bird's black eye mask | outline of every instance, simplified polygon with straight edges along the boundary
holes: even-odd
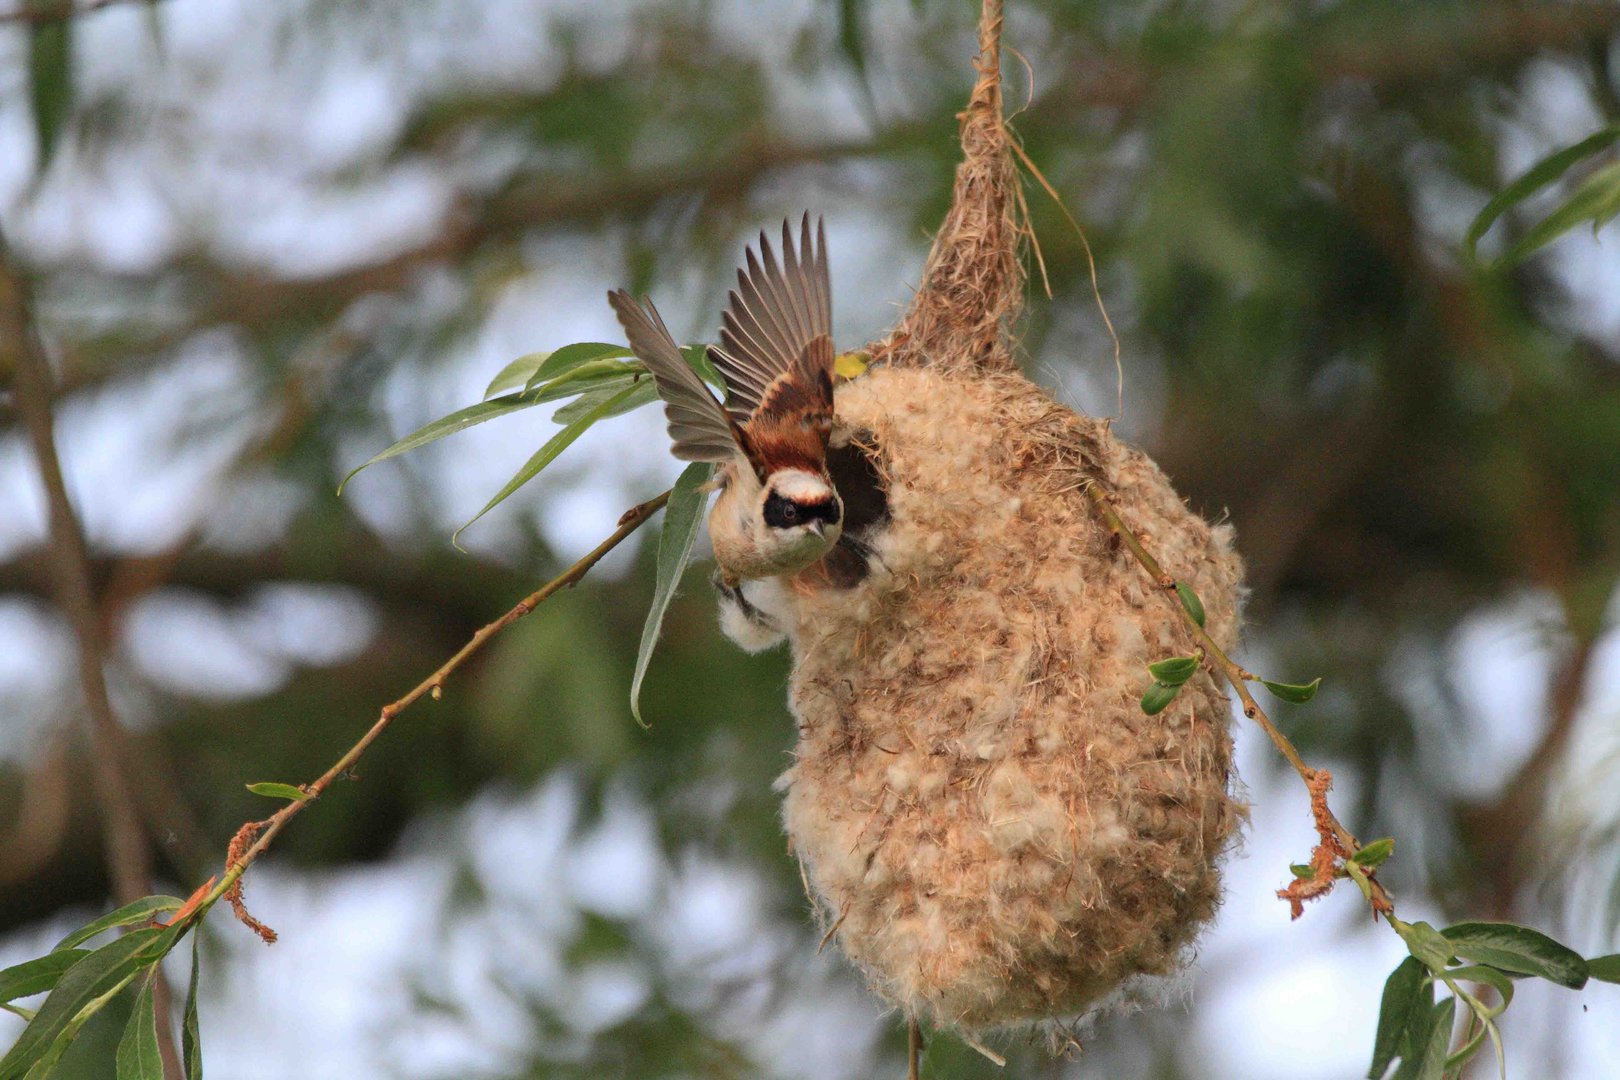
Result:
[[[806,524],[814,520],[820,520],[829,525],[837,524],[840,519],[840,510],[836,498],[815,502],[796,502],[773,492],[767,496],[763,510],[764,519],[767,525],[774,528],[788,528]]]

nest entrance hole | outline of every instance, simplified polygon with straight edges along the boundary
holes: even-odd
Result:
[[[863,581],[870,570],[871,543],[873,536],[888,520],[890,515],[884,465],[881,451],[872,432],[862,430],[852,432],[843,444],[828,446],[826,469],[844,505],[843,532],[838,544],[824,561],[830,581],[836,587],[851,588]]]

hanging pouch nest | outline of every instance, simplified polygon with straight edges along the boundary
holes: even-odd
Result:
[[[1150,662],[1195,648],[1164,596],[1118,544],[1083,492],[1086,484],[1102,484],[1128,527],[1152,543],[1166,571],[1202,596],[1210,635],[1225,649],[1237,639],[1241,568],[1226,527],[1211,527],[1187,509],[1153,462],[1115,439],[1106,422],[1074,414],[1017,373],[1007,334],[1024,290],[1012,196],[1016,179],[1001,115],[995,3],[981,26],[980,78],[962,125],[964,153],[950,213],[930,253],[923,284],[900,327],[872,348],[873,368],[837,389],[834,445],[860,455],[882,515],[868,530],[869,569],[855,581],[803,580],[795,596],[791,701],[800,732],[795,763],[782,778],[787,830],[828,928],[877,993],[910,1016],[969,1031],[1081,1012],[1135,975],[1171,973],[1220,900],[1219,861],[1244,813],[1230,794],[1229,704],[1208,677],[1194,677],[1164,712],[1149,717],[1140,706]]]

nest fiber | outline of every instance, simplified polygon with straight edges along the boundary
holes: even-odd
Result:
[[[1208,677],[1197,675],[1166,711],[1150,717],[1140,709],[1148,662],[1194,650],[1169,598],[1114,539],[1080,488],[1103,483],[1124,520],[1172,574],[1200,592],[1213,638],[1228,649],[1236,638],[1241,569],[1226,526],[1211,526],[1189,511],[1151,460],[1115,439],[1104,422],[1078,415],[980,353],[972,363],[880,366],[837,390],[835,441],[851,438],[871,454],[887,495],[889,521],[874,533],[870,574],[852,587],[796,590],[791,703],[800,730],[795,762],[783,777],[786,828],[828,927],[876,992],[911,1016],[970,1031],[1079,1012],[1133,975],[1170,973],[1219,901],[1219,860],[1244,812],[1229,794],[1228,702]]]

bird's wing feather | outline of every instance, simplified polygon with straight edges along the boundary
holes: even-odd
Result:
[[[663,400],[674,455],[681,460],[727,462],[742,453],[744,449],[734,423],[684,357],[649,299],[644,307],[623,290],[609,291],[608,300],[625,330],[630,348],[652,374],[658,394]]]
[[[830,379],[831,337],[830,289],[824,228],[819,220],[813,238],[808,213],[803,216],[797,247],[788,222],[783,223],[783,261],[779,265],[769,239],[761,233],[758,258],[751,247],[745,253],[746,267],[738,270],[738,288],[730,292],[718,345],[709,354],[728,387],[727,408],[740,424],[752,419],[781,375],[800,372],[809,346],[824,337],[830,347],[811,350],[818,364],[825,353]]]

